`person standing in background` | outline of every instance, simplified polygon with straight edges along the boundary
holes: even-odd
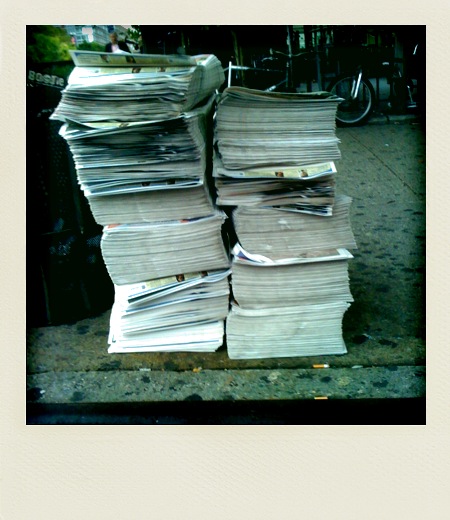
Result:
[[[106,44],[105,48],[105,52],[117,52],[121,51],[128,52],[129,54],[130,51],[126,43],[118,40],[118,36],[116,32],[111,32],[109,35],[110,39],[110,43]]]

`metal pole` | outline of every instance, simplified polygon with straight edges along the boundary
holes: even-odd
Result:
[[[317,82],[319,91],[322,91],[322,82],[321,75],[320,56],[316,46],[316,68]]]
[[[292,47],[291,36],[290,27],[288,24],[287,29],[287,36],[288,56],[286,74],[286,84],[289,90],[293,88],[293,82],[292,59]]]

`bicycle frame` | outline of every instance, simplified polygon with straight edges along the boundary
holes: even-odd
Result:
[[[356,80],[353,80],[353,83],[351,92],[351,96],[354,101],[358,97],[359,89],[361,84],[362,74],[362,69],[360,68],[358,72]]]
[[[273,69],[269,69],[254,67],[235,65],[234,66],[230,60],[227,72],[228,70],[228,75],[227,86],[229,87],[231,86],[232,72],[234,70],[249,71],[270,72],[268,73],[278,72],[282,71],[277,71]],[[283,79],[282,81],[277,84],[271,86],[264,90],[271,92],[280,86],[287,83],[287,79]]]
[[[344,74],[334,79],[329,86],[327,90],[335,94],[342,99],[338,107],[336,115],[336,121],[339,126],[356,126],[366,123],[370,117],[376,101],[376,97],[374,89],[369,79],[365,78],[363,74],[363,66],[358,66],[354,74]]]

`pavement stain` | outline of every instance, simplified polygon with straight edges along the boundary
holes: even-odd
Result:
[[[27,401],[31,402],[35,402],[42,398],[44,392],[41,388],[35,387],[34,387],[27,390]]]
[[[108,331],[104,330],[100,331],[97,331],[93,334],[98,337],[107,338],[109,333]]]
[[[79,402],[83,400],[85,396],[85,395],[83,392],[79,391],[74,391],[70,399],[73,402]]]
[[[169,371],[173,371],[178,370],[178,365],[171,361],[168,361],[164,363],[164,369]]]
[[[389,346],[396,347],[397,345],[397,343],[390,340],[385,339],[381,339],[377,342],[380,344],[385,346]]]
[[[101,364],[98,369],[100,371],[110,371],[119,369],[121,366],[121,361],[117,360],[113,361],[112,361]]]
[[[365,342],[369,339],[368,336],[363,334],[364,335],[357,335],[352,338],[352,342],[355,344],[361,344]]]
[[[372,383],[374,387],[381,388],[386,388],[388,385],[388,381],[386,380],[382,380],[384,381],[376,381]]]
[[[188,396],[183,400],[186,401],[203,401],[203,398],[198,394],[192,394]]]

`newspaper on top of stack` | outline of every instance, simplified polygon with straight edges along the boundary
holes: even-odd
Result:
[[[117,54],[85,51],[72,51],[72,57],[76,66],[70,76],[60,102],[50,118],[65,122],[59,133],[67,141],[74,159],[79,184],[88,200],[94,218],[99,225],[193,218],[214,213],[213,190],[209,172],[214,92],[224,80],[224,73],[220,63],[214,55],[182,56]]]
[[[62,92],[62,99],[51,118],[68,122],[85,123],[114,121],[125,122],[148,121],[173,118],[190,110],[222,85],[225,79],[223,69],[220,62],[214,55],[184,56],[103,53],[88,51],[71,51],[72,58],[76,66],[69,77],[67,86]]]
[[[289,93],[267,92],[240,87],[228,87],[223,92],[218,102],[215,125],[215,141],[223,166],[227,169],[257,168],[276,166],[301,166],[333,161],[340,158],[339,141],[335,133],[335,114],[340,98],[328,92],[304,93]]]

